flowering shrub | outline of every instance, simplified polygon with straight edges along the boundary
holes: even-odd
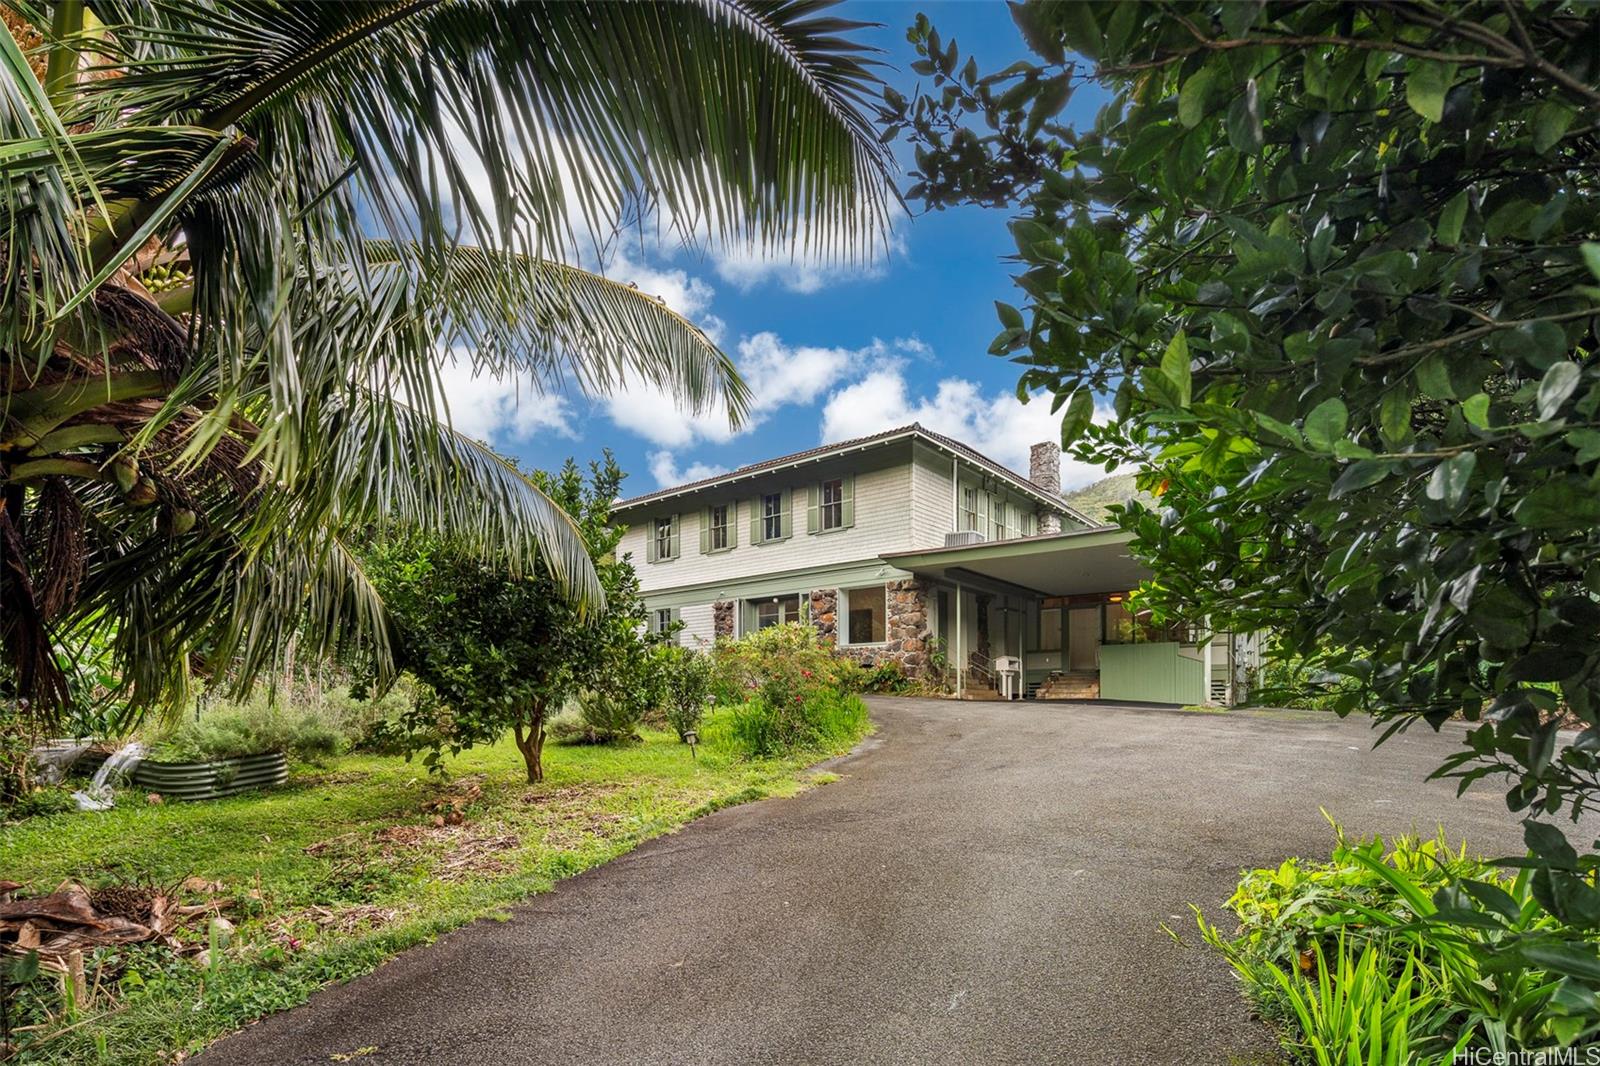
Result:
[[[737,641],[723,640],[718,642],[714,651],[718,702],[739,703],[758,695],[769,703],[802,702],[806,694],[827,687],[841,692],[848,687],[847,679],[855,674],[855,665],[836,656],[831,649],[821,643],[813,627],[795,623],[767,627]]]
[[[829,746],[848,741],[864,732],[868,712],[853,690],[862,670],[853,662],[840,658],[818,640],[815,630],[806,625],[788,624],[765,628],[738,641],[718,641],[713,657],[718,701],[735,706],[733,723],[735,739],[752,756],[767,756],[801,748]]]

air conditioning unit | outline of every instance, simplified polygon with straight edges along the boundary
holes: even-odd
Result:
[[[976,545],[984,542],[985,538],[981,532],[974,530],[965,530],[961,531],[945,533],[944,547],[955,547]]]

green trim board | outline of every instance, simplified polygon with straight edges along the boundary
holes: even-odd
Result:
[[[911,578],[912,574],[875,558],[858,562],[800,569],[722,582],[708,582],[642,593],[648,609],[702,605],[718,601],[774,596],[825,588],[841,588],[868,585]]]

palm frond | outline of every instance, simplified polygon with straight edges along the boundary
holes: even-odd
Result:
[[[97,5],[117,49],[107,58],[123,75],[93,83],[85,104],[97,121],[184,122],[219,129],[233,122],[260,141],[263,158],[292,172],[305,198],[327,189],[353,160],[360,164],[362,198],[394,239],[434,249],[453,243],[463,225],[485,242],[549,256],[578,228],[604,233],[632,203],[658,203],[685,233],[703,226],[723,240],[808,243],[813,251],[856,255],[882,236],[892,195],[889,159],[864,111],[877,83],[869,50],[847,38],[861,23],[828,16],[815,0],[700,0],[670,4],[397,0],[358,4],[217,3],[163,4],[111,0]]]

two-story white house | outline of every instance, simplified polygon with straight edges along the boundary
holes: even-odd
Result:
[[[960,442],[915,424],[754,464],[721,475],[620,501],[613,514],[628,527],[618,551],[633,557],[654,628],[681,622],[680,641],[698,647],[783,622],[806,621],[843,652],[870,662],[894,660],[913,678],[942,673],[961,694],[991,696],[996,659],[1018,658],[1029,695],[1190,703],[1229,700],[1233,693],[1227,641],[1194,641],[1185,633],[1156,632],[1128,610],[1128,595],[1149,574],[1127,551],[1128,533],[1092,523],[1060,497],[1060,449],[1053,442],[1034,446],[1026,479]]]

